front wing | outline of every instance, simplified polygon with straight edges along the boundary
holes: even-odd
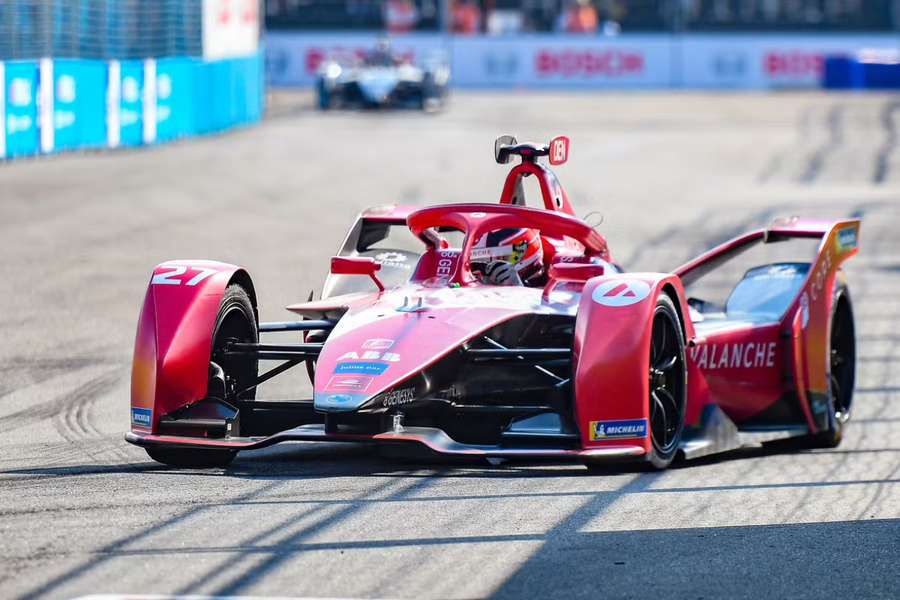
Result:
[[[231,450],[235,451],[257,449],[288,441],[366,442],[380,444],[417,446],[440,455],[467,457],[500,458],[566,458],[631,459],[639,458],[645,454],[645,449],[639,444],[610,445],[599,448],[541,448],[513,447],[462,444],[455,441],[440,429],[427,427],[404,427],[376,434],[341,433],[327,432],[324,425],[310,424],[293,428],[265,437],[217,439],[164,435],[147,434],[128,432],[125,436],[126,441],[142,447],[183,447]]]

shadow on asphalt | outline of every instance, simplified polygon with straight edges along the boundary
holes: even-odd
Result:
[[[308,444],[288,444],[239,454],[233,463],[225,468],[185,469],[174,468],[151,461],[107,465],[89,464],[42,466],[0,471],[0,475],[15,476],[15,480],[48,477],[68,477],[127,473],[181,476],[226,476],[249,480],[274,480],[349,476],[479,478],[529,478],[633,475],[654,472],[648,465],[623,463],[595,466],[588,470],[581,464],[570,460],[512,461],[491,465],[480,459],[442,457],[424,453],[407,456],[382,456],[374,446],[357,444],[312,443]],[[796,440],[783,440],[715,455],[674,463],[671,468],[679,470],[694,469],[716,464],[784,455],[836,454],[843,455],[878,453],[900,453],[900,448],[832,449],[809,450]]]
[[[207,574],[200,573],[175,594],[199,593],[213,576],[225,574],[211,591],[215,595],[235,595],[247,591],[303,552],[328,550],[408,548],[476,543],[528,542],[537,544],[536,551],[495,590],[495,598],[552,597],[562,588],[572,597],[637,597],[642,581],[652,569],[654,589],[672,585],[692,598],[749,596],[778,584],[787,597],[803,597],[804,590],[821,590],[821,580],[834,577],[836,588],[859,598],[860,592],[894,589],[874,581],[873,573],[895,573],[896,539],[900,532],[900,520],[847,523],[609,532],[590,532],[590,526],[617,500],[628,494],[660,494],[774,487],[810,487],[878,483],[898,484],[900,480],[822,482],[669,488],[656,486],[662,472],[635,474],[634,469],[608,469],[607,475],[628,473],[607,490],[560,489],[541,492],[505,491],[469,494],[434,495],[422,494],[437,478],[498,478],[587,476],[588,471],[580,465],[568,463],[510,463],[500,466],[395,461],[378,457],[371,446],[295,444],[242,455],[228,469],[176,470],[149,462],[117,466],[75,465],[5,471],[5,475],[66,476],[132,473],[142,476],[231,477],[259,481],[255,489],[215,502],[197,504],[100,548],[87,560],[28,593],[27,597],[47,595],[119,557],[167,554],[227,553],[232,555]],[[407,539],[320,541],[319,534],[374,504],[466,500],[486,501],[543,496],[548,497],[577,496],[584,501],[547,532],[427,537]],[[181,526],[196,515],[222,505],[232,505],[285,504],[298,506],[287,518],[273,518],[247,539],[217,547],[143,548],[146,538]],[[363,492],[326,500],[275,494],[287,479],[377,476],[377,483]],[[745,459],[787,452],[783,445],[775,444],[705,461]],[[803,551],[804,565],[795,565],[796,548],[818,548],[815,553]],[[767,571],[775,579],[762,583],[747,576]],[[846,552],[848,540],[853,540],[854,553]],[[679,515],[672,514],[673,526],[679,522]]]

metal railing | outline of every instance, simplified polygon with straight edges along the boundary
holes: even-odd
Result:
[[[202,0],[0,0],[0,60],[32,59],[42,57],[105,59],[124,59],[175,56],[198,56],[202,54]]]

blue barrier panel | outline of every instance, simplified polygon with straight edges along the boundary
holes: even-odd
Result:
[[[120,66],[121,74],[120,115],[120,146],[134,146],[143,144],[143,66],[142,61],[121,61]]]
[[[212,104],[215,95],[211,88],[211,67],[210,63],[199,61],[194,66],[193,73],[195,88],[195,92],[192,99],[192,110],[194,117],[194,131],[198,134],[204,134],[213,131],[214,118]]]
[[[53,68],[54,90],[54,151],[101,147],[106,144],[106,102],[107,68],[105,63],[99,61],[77,60],[55,60]]]
[[[210,103],[212,110],[211,132],[219,131],[229,126],[233,121],[231,113],[235,91],[231,82],[233,73],[233,60],[223,60],[207,64],[210,75],[210,90],[211,94]]]
[[[181,58],[169,58],[157,60],[157,141],[171,140],[194,134],[195,130],[193,98],[196,92],[194,73],[199,62],[193,59]]]
[[[195,67],[194,121],[197,134],[210,133],[223,130],[235,125],[258,121],[262,117],[264,92],[263,85],[263,56],[261,52],[251,57],[230,59],[213,62],[198,62]]]
[[[156,61],[156,109],[148,114],[156,114],[155,141],[165,141],[193,135],[212,133],[259,120],[264,110],[263,53],[259,52],[248,57],[207,62],[191,58],[167,58]],[[47,143],[49,152],[101,147],[106,145],[137,146],[144,144],[145,62],[134,60],[119,62],[118,94],[108,88],[117,82],[107,62],[76,59],[53,60],[52,69],[52,112],[53,137]],[[41,152],[40,68],[37,62],[4,62],[5,104],[5,157],[33,155]],[[119,115],[108,114],[107,100],[119,96]],[[117,123],[119,132],[106,130]]]
[[[900,64],[887,62],[873,62],[871,63],[863,63],[862,68],[864,73],[865,87],[869,89],[900,89]]]
[[[247,123],[259,120],[262,116],[264,93],[264,61],[262,51],[256,55],[243,59],[239,59],[241,63],[242,78],[238,88],[243,91],[241,107],[243,112],[241,122]]]
[[[900,65],[890,57],[879,59],[875,57],[865,60],[859,56],[845,56],[841,55],[825,57],[824,64],[823,86],[827,89],[900,89]]]
[[[38,93],[38,64],[34,62],[5,62],[6,124],[6,157],[12,157],[32,155],[39,152]]]

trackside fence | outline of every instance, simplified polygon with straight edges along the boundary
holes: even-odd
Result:
[[[49,59],[0,62],[0,83],[4,92],[0,97],[0,160],[72,150],[149,145],[189,136],[207,134],[258,121],[264,111],[264,58],[260,50],[250,56],[217,60],[178,57],[140,60]]]

